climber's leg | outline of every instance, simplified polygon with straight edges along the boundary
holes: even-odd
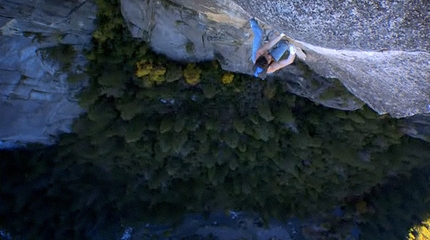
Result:
[[[250,22],[251,28],[253,32],[254,36],[252,50],[252,54],[251,58],[253,63],[255,63],[256,59],[255,59],[257,51],[261,48],[263,36],[263,31],[260,27],[255,19],[251,19]]]

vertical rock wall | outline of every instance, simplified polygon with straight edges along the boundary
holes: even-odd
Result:
[[[82,111],[77,102],[75,96],[82,88],[82,84],[70,84],[67,79],[76,80],[87,78],[83,72],[86,61],[82,50],[90,46],[91,35],[94,29],[95,9],[95,4],[91,1],[72,0],[68,1],[48,0],[32,0],[28,1],[12,0],[2,0],[0,4],[0,122],[0,146],[10,146],[10,143],[24,143],[28,142],[51,143],[55,140],[54,136],[63,131],[68,132],[72,122]]]

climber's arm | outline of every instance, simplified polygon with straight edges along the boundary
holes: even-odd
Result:
[[[293,63],[295,59],[296,54],[294,53],[296,52],[294,46],[291,45],[290,48],[290,54],[287,59],[281,60],[282,61],[272,63],[269,67],[267,71],[267,73],[272,73]]]
[[[272,73],[291,64],[293,63],[295,58],[295,54],[290,54],[288,58],[280,61],[279,62],[275,62],[270,65],[267,71],[267,73]]]

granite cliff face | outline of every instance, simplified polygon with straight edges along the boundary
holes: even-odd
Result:
[[[403,131],[411,136],[429,140],[430,110],[430,2],[423,0],[397,1],[369,1],[362,5],[352,1],[319,0],[312,2],[297,0],[286,1],[228,0],[209,1],[179,0],[146,1],[132,0],[121,0],[123,14],[134,37],[150,41],[154,50],[177,60],[194,61],[217,59],[224,69],[231,71],[252,74],[249,58],[252,41],[252,34],[248,21],[252,17],[259,19],[268,37],[273,36],[273,32],[284,32],[289,38],[290,42],[305,52],[307,57],[276,73],[274,78],[284,82],[291,92],[310,99],[325,106],[345,110],[354,110],[361,107],[364,102],[380,114],[388,114],[396,118],[405,118]]]
[[[424,0],[404,1],[370,1],[366,4],[358,4],[352,1],[317,0],[311,3],[306,1],[206,0],[121,0],[122,12],[131,32],[134,37],[150,41],[154,50],[176,60],[183,61],[197,61],[217,59],[225,70],[251,74],[249,57],[253,37],[248,21],[251,16],[257,17],[269,38],[277,32],[284,32],[296,46],[306,52],[307,57],[276,73],[270,80],[283,81],[291,92],[310,99],[325,106],[346,110],[356,110],[365,103],[381,114],[387,113],[398,118],[412,116],[416,117],[405,119],[404,131],[412,136],[424,139],[428,136],[430,105],[430,45],[429,41],[430,3]],[[83,84],[71,84],[66,80],[86,78],[84,71],[85,59],[81,51],[89,46],[94,24],[96,7],[92,0],[75,0],[61,1],[55,0],[5,0],[0,3],[0,125],[0,142],[52,142],[50,136],[62,131],[68,131],[72,120],[82,112],[75,99],[75,94],[82,89]]]
[[[128,21],[134,36],[150,40],[155,50],[177,60],[205,60],[214,58],[219,59],[226,70],[245,73],[250,73],[249,59],[252,39],[252,35],[248,22],[250,16],[260,19],[268,33],[273,30],[287,34],[293,43],[305,51],[308,57],[303,62],[326,79],[312,77],[304,80],[305,72],[297,66],[291,66],[275,75],[287,82],[292,82],[296,86],[291,88],[292,92],[309,98],[326,106],[352,110],[360,106],[349,98],[341,102],[326,101],[318,95],[330,89],[319,86],[315,89],[309,89],[309,85],[332,85],[330,79],[339,79],[348,90],[380,114],[389,114],[394,117],[406,117],[430,112],[430,33],[430,1],[368,1],[365,5],[350,1],[339,2],[330,0],[323,0],[311,2],[298,0],[288,1],[225,0],[211,1],[205,0],[197,2],[192,0],[150,1],[122,0],[124,17]]]
[[[165,0],[159,1],[121,0],[122,10],[123,15],[134,37],[144,39],[151,43],[152,48],[156,51],[178,61],[199,61],[217,59],[225,70],[253,75],[251,69],[250,54],[253,38],[249,23],[249,14],[231,0],[219,0],[215,1],[207,0],[198,1],[192,0]],[[362,107],[364,103],[346,90],[336,78],[326,78],[318,74],[313,73],[303,62],[297,62],[296,66],[290,66],[278,72],[274,77],[279,79],[285,83],[290,92],[310,99],[327,107],[345,110],[354,110]],[[266,24],[261,24],[268,35],[273,35],[276,29]]]
[[[324,76],[330,76],[339,78],[346,88],[380,114],[388,113],[394,117],[405,117],[417,114],[430,112],[430,1],[423,0],[384,0],[380,1],[373,0],[362,3],[351,1],[319,0],[310,2],[298,0],[286,1],[278,1],[234,0],[247,12],[260,18],[272,26],[283,31],[297,42],[302,48],[308,52],[309,58],[305,61],[311,68]]]
[[[69,84],[67,78],[85,78],[83,71],[86,60],[82,53],[82,49],[90,47],[91,35],[94,29],[95,9],[94,3],[90,1],[64,1],[42,0],[23,1],[15,0],[5,0],[0,2],[0,128],[0,145],[12,143],[27,142],[52,143],[51,136],[56,135],[62,131],[69,131],[72,122],[82,111],[75,98],[76,93],[82,89],[82,84]]]

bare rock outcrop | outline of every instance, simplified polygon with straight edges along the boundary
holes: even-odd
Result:
[[[0,148],[4,146],[8,147],[12,144],[35,142],[48,144],[53,142],[55,136],[60,132],[68,132],[74,119],[83,111],[79,106],[75,96],[82,88],[83,84],[71,84],[66,80],[72,78],[87,78],[83,72],[86,61],[81,50],[90,46],[91,35],[95,27],[94,23],[96,7],[92,1],[59,1],[37,0],[28,1],[10,0],[0,1],[0,136]]]

